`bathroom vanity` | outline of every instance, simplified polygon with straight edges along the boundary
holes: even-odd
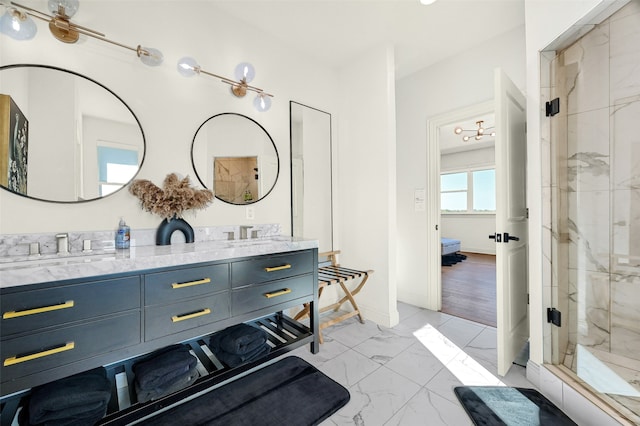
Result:
[[[0,264],[1,344],[1,369],[2,425],[9,424],[29,388],[104,365],[114,386],[110,409],[102,424],[122,424],[145,415],[238,374],[301,345],[308,343],[313,354],[318,351],[317,330],[317,242],[282,237],[278,239],[226,242],[215,241],[167,246],[136,247],[129,250],[92,256],[62,257]],[[200,379],[191,387],[162,399],[144,404],[136,404],[131,365],[144,354],[176,343],[187,343],[199,360]],[[269,357],[234,368],[225,367],[213,357],[207,345],[211,334],[240,322],[253,323],[268,332],[272,348]],[[283,311],[309,302],[313,305],[310,324],[304,325],[288,317]]]

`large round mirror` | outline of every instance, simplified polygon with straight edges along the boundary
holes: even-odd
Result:
[[[119,190],[135,177],[144,158],[145,140],[143,131],[137,118],[131,110],[115,93],[96,81],[71,71],[44,65],[11,65],[0,67],[0,186],[17,194],[44,201],[72,203],[98,199]]]
[[[271,137],[263,127],[251,118],[235,113],[222,113],[209,118],[199,127],[194,137],[192,147],[192,161],[195,173],[203,186],[214,191],[216,198],[231,204],[248,204],[256,202],[267,196],[275,185],[279,172],[279,159],[276,147]]]

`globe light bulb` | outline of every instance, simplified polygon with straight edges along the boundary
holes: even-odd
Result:
[[[235,78],[239,81],[243,81],[246,83],[250,83],[255,77],[255,70],[252,64],[244,62],[237,65],[234,71]]]
[[[157,66],[162,64],[164,58],[162,53],[157,49],[145,47],[138,47],[138,55],[140,59],[145,65],[152,66]]]
[[[33,38],[37,32],[37,27],[34,21],[30,17],[14,8],[8,8],[5,13],[5,14],[0,17],[0,32],[16,40],[29,40]]]
[[[54,14],[58,14],[60,7],[62,7],[65,15],[70,18],[70,17],[74,16],[77,11],[79,7],[79,0],[48,0],[48,8],[50,12]]]
[[[178,61],[177,65],[177,69],[180,74],[186,77],[191,77],[199,73],[200,67],[194,58],[188,57],[183,57]]]
[[[265,112],[270,109],[271,105],[271,101],[270,97],[265,95],[261,93],[259,93],[256,97],[253,102],[255,108],[260,112]]]

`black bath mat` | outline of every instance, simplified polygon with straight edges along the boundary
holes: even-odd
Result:
[[[561,411],[550,401],[536,390],[523,388],[487,386],[462,386],[454,389],[456,395],[476,426],[528,426],[532,425],[577,426],[572,420]]]
[[[329,417],[349,401],[351,395],[345,388],[300,358],[291,356],[263,368],[146,420],[143,424],[156,426],[169,425],[248,425],[252,426],[283,425],[316,425]]]

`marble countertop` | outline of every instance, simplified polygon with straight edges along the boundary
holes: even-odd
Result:
[[[0,258],[0,288],[53,281],[146,270],[155,268],[175,266],[228,259],[309,249],[318,247],[318,241],[282,236],[230,241],[210,241],[174,244],[165,246],[136,246],[129,249],[107,250],[84,253],[78,252],[65,255],[29,256],[13,256]]]

